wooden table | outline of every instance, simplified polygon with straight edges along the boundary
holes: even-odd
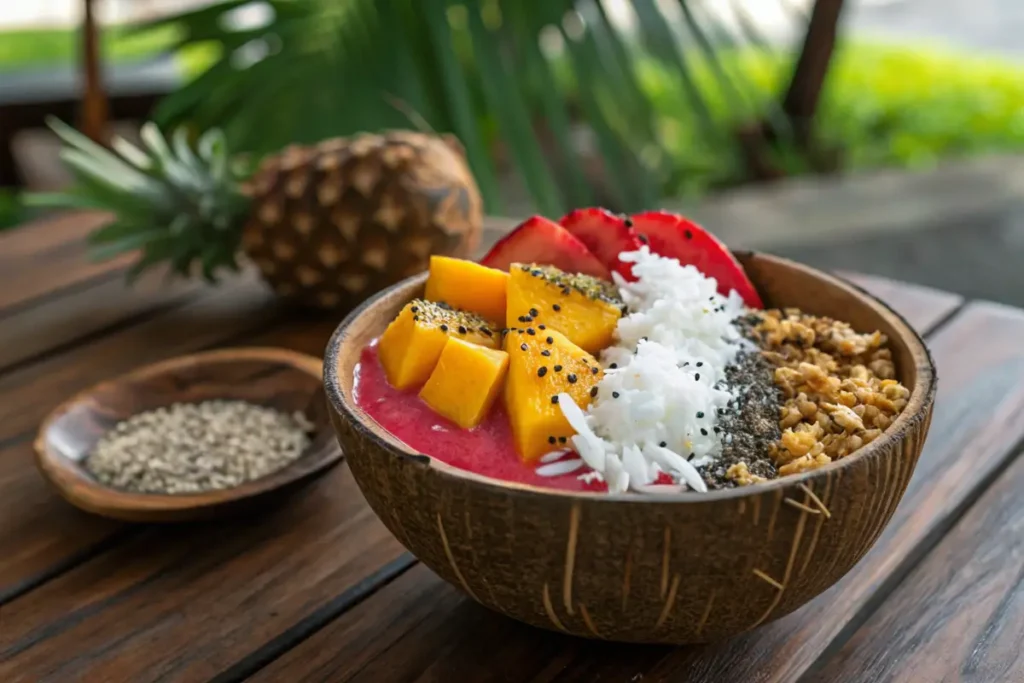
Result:
[[[33,434],[46,411],[73,392],[144,363],[213,346],[271,344],[319,354],[337,320],[288,312],[249,277],[212,289],[182,282],[162,290],[160,277],[147,277],[131,292],[120,283],[124,261],[95,265],[83,259],[81,239],[96,217],[72,215],[0,236],[0,682],[153,681],[509,681],[700,681],[705,682],[1024,681],[1024,459],[1015,458],[1024,432],[1024,312],[908,285],[862,277],[854,278],[894,306],[928,337],[942,379],[929,441],[900,508],[870,553],[838,585],[796,613],[726,643],[682,648],[628,646],[572,639],[521,625],[470,603],[405,552],[370,511],[343,464],[284,506],[251,519],[186,526],[129,526],[80,513],[55,496],[33,467]]]

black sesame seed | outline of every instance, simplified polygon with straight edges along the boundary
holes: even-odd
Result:
[[[572,384],[576,383],[577,379],[576,375],[572,373],[569,373],[566,378],[569,383]]]
[[[543,324],[539,324],[541,325],[538,325],[538,329],[543,330],[547,329],[545,328],[547,327]]]
[[[690,453],[687,458],[688,461],[690,461],[695,457],[695,453]]]
[[[418,322],[419,319],[417,315],[416,317],[414,314],[413,319],[414,322]]]
[[[533,317],[535,317],[539,315],[539,310],[538,312],[536,308],[533,308],[529,309],[529,315]]]
[[[563,436],[562,436],[558,438],[559,443],[563,444],[567,443],[567,437]]]
[[[524,343],[520,345],[520,349],[523,351],[527,351],[528,349],[528,348],[527,344]]]
[[[562,365],[560,365],[556,364],[553,368],[554,371],[556,372],[560,372],[562,369]]]
[[[696,414],[697,419],[704,418],[704,414],[705,415],[703,411],[698,411]]]
[[[597,396],[598,392],[598,388],[599,387],[595,386],[590,389],[590,395],[592,398]]]
[[[536,334],[534,329],[532,328],[527,328],[526,331],[526,333],[530,335],[534,335]]]
[[[612,391],[612,397],[615,398],[619,398],[620,395],[619,392]]]
[[[548,438],[548,442],[551,444],[555,444],[556,442],[556,437],[554,436],[549,436]]]
[[[688,240],[693,238],[693,234],[691,230],[687,229],[684,234],[685,234],[686,239],[688,239]]]
[[[546,375],[547,371],[547,367],[546,366],[542,366],[538,369],[537,373],[538,377],[543,377]]]
[[[648,244],[648,239],[645,235],[640,234],[636,236],[642,244]]]
[[[414,306],[410,308],[412,313],[417,313],[419,309],[415,306]]]
[[[490,337],[492,336],[492,332],[487,328],[485,327],[480,329],[481,333],[482,333],[487,336]]]
[[[467,328],[463,326],[459,326],[458,330],[460,334],[461,334],[465,335],[467,332]]]
[[[561,306],[558,304],[553,304],[552,309],[557,312],[561,310]]]
[[[618,363],[611,363],[609,367],[611,369],[615,369],[618,367],[617,364]]]
[[[441,326],[440,324],[440,329],[442,332],[446,332],[448,331],[448,327],[446,324],[442,324]]]
[[[703,362],[699,361],[696,363],[696,367],[701,367],[703,366]]]
[[[566,296],[570,295],[572,291],[570,287],[564,287],[562,290],[563,295],[567,295]]]
[[[555,395],[551,396],[551,403],[554,404],[558,404],[559,400],[558,399],[558,395]]]
[[[599,373],[599,368],[595,366],[591,368],[592,374],[596,375],[597,374]]]
[[[549,336],[548,336],[545,341],[549,344],[552,344],[554,340],[553,341],[553,337]]]
[[[714,426],[716,427],[713,427],[713,431],[717,434],[721,431],[719,427],[718,426]]]
[[[524,316],[518,316],[518,321],[522,323],[527,323],[531,321],[530,317]]]
[[[622,220],[624,224],[627,228],[631,228],[633,225],[633,221],[629,218],[627,217]],[[645,240],[647,239],[642,236],[637,236]]]
[[[694,375],[695,381],[699,381],[700,379],[700,375],[699,373],[695,373],[695,377]]]
[[[549,357],[551,356],[551,352],[550,351],[545,349],[541,353],[542,356]]]
[[[646,336],[644,336],[640,338],[640,340],[645,342],[648,341],[648,337]]]
[[[702,428],[700,429],[701,435],[706,436],[708,435],[708,432],[706,428]]]
[[[665,441],[661,441],[659,444],[659,446],[663,448],[667,447],[667,442]]]

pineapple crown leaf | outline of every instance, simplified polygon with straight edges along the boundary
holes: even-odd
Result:
[[[29,195],[26,200],[33,206],[68,209],[98,209],[114,213],[113,221],[94,232],[89,239],[94,259],[107,259],[129,252],[139,251],[139,259],[126,275],[130,281],[157,263],[167,262],[174,273],[190,276],[197,262],[203,278],[215,283],[219,268],[237,270],[236,256],[242,225],[248,213],[249,201],[240,190],[246,171],[232,161],[224,134],[215,129],[204,132],[193,146],[187,128],[175,129],[169,140],[153,122],[144,123],[139,132],[141,147],[119,137],[113,137],[109,150],[53,116],[46,121],[62,142],[61,158],[75,179],[74,186],[65,192]]]

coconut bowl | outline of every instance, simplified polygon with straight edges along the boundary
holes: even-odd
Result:
[[[699,494],[694,492],[667,495],[571,493],[509,483],[460,470],[414,451],[376,424],[353,402],[353,380],[361,349],[381,332],[407,301],[422,294],[426,276],[414,277],[384,291],[347,317],[334,334],[325,353],[324,378],[333,424],[356,481],[375,512],[400,542],[436,573],[480,603],[500,613],[535,626],[585,637],[632,642],[681,644],[714,641],[749,630],[795,610],[834,584],[865,555],[888,523],[915,468],[929,426],[935,391],[935,369],[923,341],[896,312],[855,286],[807,266],[762,254],[737,254],[768,307],[795,306],[807,312],[848,321],[858,331],[880,330],[888,336],[899,378],[912,392],[907,407],[882,436],[852,455],[817,470],[748,487]]]

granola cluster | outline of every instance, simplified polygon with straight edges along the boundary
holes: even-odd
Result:
[[[771,453],[780,477],[818,468],[851,453],[880,436],[907,404],[910,391],[895,379],[895,367],[884,335],[877,331],[869,334],[856,333],[847,323],[805,314],[795,309],[765,311],[757,328],[766,358],[775,365],[775,381],[785,397],[780,416],[781,440],[772,447]]]

